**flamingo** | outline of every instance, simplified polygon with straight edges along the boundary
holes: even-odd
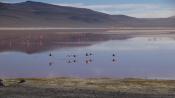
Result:
[[[49,55],[50,56],[52,56],[51,52]]]

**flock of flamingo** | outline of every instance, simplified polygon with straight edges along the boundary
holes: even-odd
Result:
[[[71,55],[66,55],[67,61],[66,59],[66,63],[70,64],[79,62],[75,59],[79,56],[75,54],[69,54]],[[90,52],[91,53],[86,52],[84,56],[87,57],[89,57],[89,58],[85,60],[85,64],[89,64],[92,63],[93,59],[91,57],[95,55],[94,54]],[[117,61],[115,57],[116,57],[116,53],[113,53],[112,56],[113,57],[112,62],[116,62]],[[50,52],[49,55],[51,57],[54,55]],[[49,62],[50,67],[53,63],[51,62]]]

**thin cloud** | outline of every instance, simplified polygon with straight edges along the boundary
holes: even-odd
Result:
[[[152,4],[109,4],[103,5],[105,4],[97,5],[88,5],[81,3],[70,3],[72,4],[64,3],[60,3],[56,5],[69,6],[76,7],[85,8],[98,9],[98,10],[103,9],[114,9],[112,8],[126,9],[141,8],[151,9],[154,8],[159,8],[160,6]]]
[[[164,18],[174,16],[174,11],[170,10],[155,10],[157,11],[147,12],[133,13],[128,14],[131,16],[136,16],[140,18],[158,18],[156,17],[160,18]],[[175,9],[174,8],[174,10],[175,10]]]
[[[175,14],[174,15],[175,8],[165,5],[167,6],[162,5],[150,4],[105,4],[107,5],[103,4],[92,5],[88,5],[81,3],[73,3],[71,4],[57,4],[60,5],[65,6],[69,6],[81,8],[86,8],[91,9],[102,12],[110,14],[123,14],[136,17],[143,18],[162,18],[167,17],[174,16]]]

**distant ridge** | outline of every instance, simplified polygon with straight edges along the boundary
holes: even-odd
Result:
[[[171,16],[173,17],[169,17],[171,18],[175,18],[175,16]]]
[[[11,3],[0,3],[0,27],[175,27],[175,19],[173,18],[150,19],[144,19],[126,16],[124,15],[111,15],[104,13],[95,11],[88,9],[82,8],[78,8],[63,6],[49,4],[45,3],[31,1],[27,1],[25,2],[9,4]]]

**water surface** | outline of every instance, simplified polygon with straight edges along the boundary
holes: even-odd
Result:
[[[175,50],[175,42],[174,38],[170,37],[133,37],[117,35],[104,35],[96,34],[98,35],[88,34],[82,34],[78,35],[74,34],[70,35],[57,35],[59,34],[53,35],[43,33],[33,34],[28,33],[28,34],[11,36],[11,34],[7,35],[7,34],[0,37],[0,77],[8,78],[31,77],[81,77],[85,78],[100,77],[125,78],[140,78],[163,79],[175,79]]]

